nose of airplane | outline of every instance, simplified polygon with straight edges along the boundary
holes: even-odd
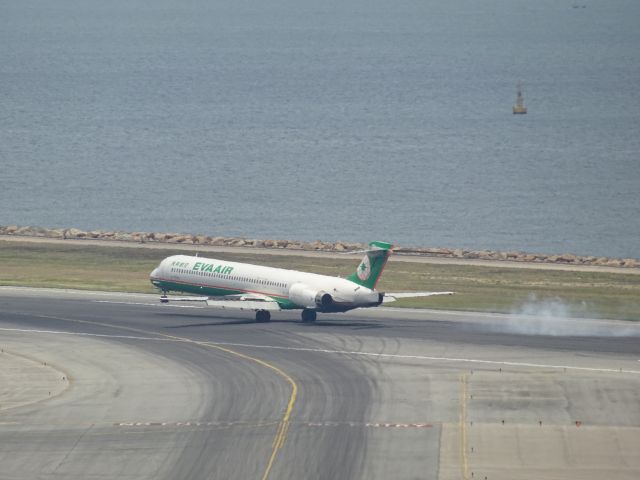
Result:
[[[152,272],[151,271],[150,278],[153,279],[157,278],[158,274],[158,272],[159,268],[155,268]]]

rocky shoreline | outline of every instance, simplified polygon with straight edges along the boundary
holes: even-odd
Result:
[[[260,240],[235,237],[230,237],[176,233],[97,231],[85,231],[73,228],[62,229],[11,225],[7,226],[0,225],[0,235],[49,238],[56,239],[120,241],[124,242],[218,246],[332,252],[346,252],[362,250],[367,245],[359,243],[313,241],[305,242],[286,240]],[[537,254],[515,251],[506,252],[486,250],[471,250],[429,247],[419,248],[399,246],[393,249],[396,254],[443,258],[539,263],[573,265],[582,265],[629,268],[640,268],[640,260],[576,255],[572,254]]]

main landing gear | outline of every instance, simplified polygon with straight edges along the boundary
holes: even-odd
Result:
[[[301,316],[303,323],[311,323],[315,322],[317,317],[317,313],[315,310],[307,309],[303,309]],[[270,321],[271,316],[269,311],[265,310],[257,310],[255,315],[255,319],[257,323],[265,323]]]
[[[311,310],[306,308],[302,310],[301,317],[303,322],[306,323],[311,323],[316,321],[317,315],[315,310]]]

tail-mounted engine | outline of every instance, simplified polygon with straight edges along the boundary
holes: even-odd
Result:
[[[328,309],[333,305],[334,301],[333,297],[328,293],[324,291],[318,291],[300,283],[298,283],[291,286],[289,292],[289,300],[299,306],[306,308],[312,308],[320,310],[320,311]]]

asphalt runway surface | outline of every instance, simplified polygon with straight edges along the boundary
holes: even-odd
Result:
[[[160,305],[156,296],[8,288],[0,289],[0,479],[66,478],[269,479],[419,479],[583,478],[640,479],[640,328],[635,323],[381,308],[345,314],[319,314],[317,324],[301,324],[298,312],[273,313],[270,324],[254,324],[253,313],[220,311],[194,304]]]

